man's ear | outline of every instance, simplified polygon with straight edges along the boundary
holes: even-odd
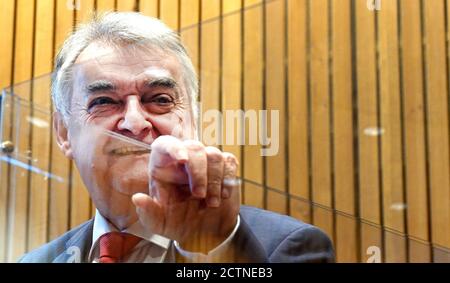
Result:
[[[57,111],[53,113],[53,126],[56,136],[57,143],[60,149],[68,159],[73,159],[73,157],[71,145],[68,139],[68,131],[64,122],[62,115],[58,112]]]

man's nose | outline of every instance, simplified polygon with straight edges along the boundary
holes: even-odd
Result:
[[[126,105],[125,112],[123,117],[118,124],[118,128],[120,131],[124,131],[137,137],[141,135],[145,136],[152,127],[152,125],[149,119],[147,114],[141,105],[139,99],[130,99]]]

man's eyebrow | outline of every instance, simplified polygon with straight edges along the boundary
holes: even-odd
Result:
[[[163,78],[148,79],[145,84],[145,86],[150,88],[157,87],[174,88],[172,89],[178,88],[178,84],[177,83],[174,79],[167,77],[161,77]]]
[[[90,94],[98,92],[105,92],[112,91],[116,89],[116,86],[111,82],[103,80],[97,80],[99,81],[95,81],[89,84],[85,87],[86,91]]]

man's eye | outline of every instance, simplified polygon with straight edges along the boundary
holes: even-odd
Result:
[[[90,103],[88,108],[90,109],[96,106],[110,104],[114,104],[118,103],[111,98],[107,97],[100,97],[95,99]]]
[[[158,95],[156,96],[155,96],[151,99],[151,103],[155,103],[162,106],[165,106],[173,104],[173,98],[168,95]]]

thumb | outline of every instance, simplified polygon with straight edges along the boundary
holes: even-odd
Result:
[[[136,210],[139,220],[144,227],[146,229],[153,233],[161,234],[164,228],[164,216],[163,209],[159,203],[148,195],[143,193],[137,193],[132,196],[132,203],[136,206]]]

